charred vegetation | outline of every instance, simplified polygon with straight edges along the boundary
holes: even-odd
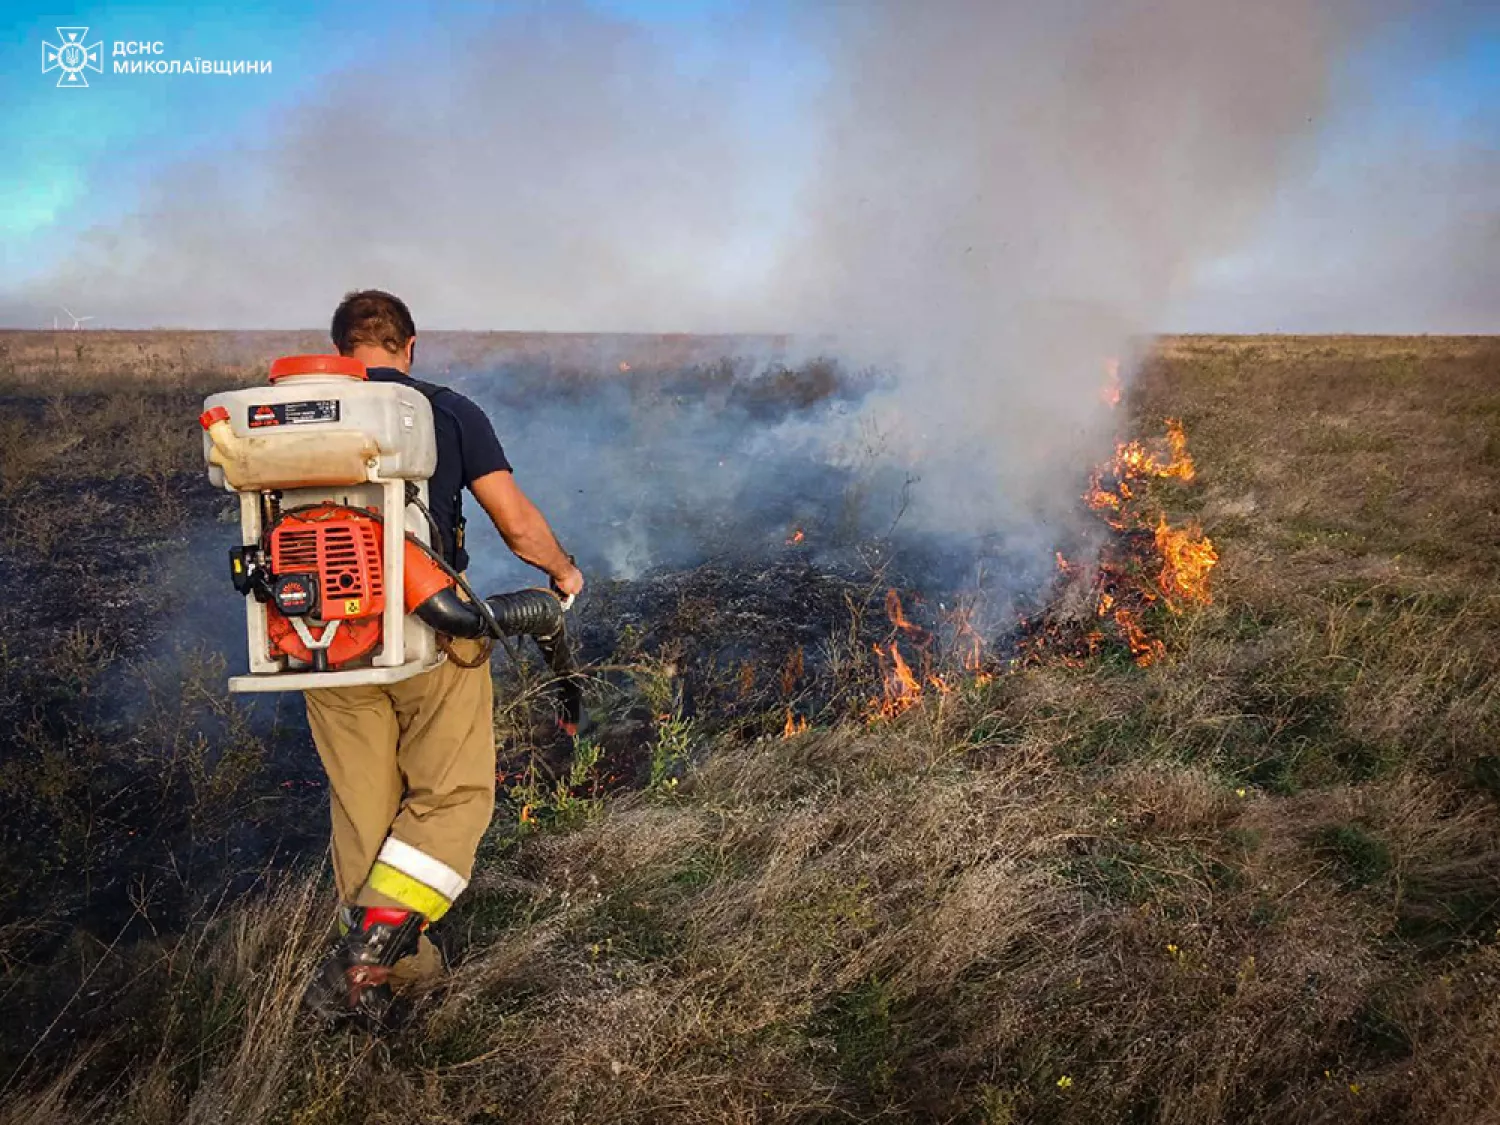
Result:
[[[332,916],[322,861],[324,794],[296,699],[231,704],[222,693],[224,662],[238,656],[238,611],[219,576],[229,537],[224,498],[204,484],[193,423],[202,390],[256,377],[253,360],[134,333],[46,374],[46,342],[9,336],[0,416],[0,790],[6,801],[0,964],[6,1121],[344,1120],[381,1113],[451,1120],[638,1120],[1307,1121],[1478,1121],[1494,1103],[1500,916],[1500,569],[1500,345],[1485,339],[1163,339],[1122,392],[1117,445],[1072,481],[1078,516],[1030,569],[1014,544],[909,531],[899,473],[882,476],[874,458],[819,462],[790,440],[798,425],[853,409],[880,379],[828,363],[723,361],[724,342],[445,341],[457,378],[489,371],[501,406],[548,438],[569,428],[563,489],[609,477],[573,514],[615,512],[617,553],[589,544],[591,589],[576,618],[596,726],[571,749],[538,741],[541,666],[500,661],[501,804],[473,887],[444,924],[451,979],[418,1001],[414,1027],[383,1044],[320,1038],[296,1020],[295,1000]],[[689,506],[634,486],[649,473],[692,481]],[[135,355],[175,358],[172,369],[110,371]]]

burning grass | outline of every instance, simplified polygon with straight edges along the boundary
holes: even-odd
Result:
[[[1057,659],[1074,666],[1098,654],[1112,640],[1143,667],[1160,659],[1166,648],[1153,627],[1164,611],[1176,615],[1191,607],[1210,604],[1209,577],[1219,558],[1215,546],[1195,523],[1173,528],[1150,487],[1156,481],[1192,482],[1196,472],[1181,421],[1167,419],[1165,437],[1155,450],[1136,438],[1120,442],[1111,460],[1093,470],[1083,501],[1106,530],[1096,559],[1078,564],[1057,553],[1058,582],[1041,615],[1022,622],[1022,653],[1033,662]]]
[[[128,932],[10,899],[1,989],[18,1030],[4,1041],[7,1121],[351,1120],[832,1121],[1472,1122],[1486,1119],[1499,1098],[1494,977],[1500,970],[1500,686],[1500,572],[1496,569],[1500,349],[1493,341],[1164,341],[1119,406],[1130,434],[1087,490],[1098,536],[1062,559],[1047,606],[1014,631],[976,628],[977,606],[920,600],[899,573],[817,563],[815,524],[776,528],[780,554],[748,571],[722,561],[596,591],[597,705],[637,754],[629,791],[590,784],[589,769],[614,769],[604,732],[557,780],[507,776],[519,802],[488,836],[475,885],[444,925],[454,975],[420,1003],[411,1029],[384,1043],[311,1034],[291,1006],[328,922],[327,886],[281,863],[266,864],[225,894],[221,874],[173,873],[189,907],[170,917],[141,895]],[[43,668],[9,630],[3,672],[11,715],[37,714],[26,753],[48,771],[6,773],[11,810],[45,797],[68,811],[69,842],[104,870],[126,824],[98,805],[120,746],[144,728],[118,730],[78,754],[100,666],[127,658],[107,635],[81,634]],[[177,728],[199,847],[234,846],[216,832],[285,780],[275,764],[189,767],[192,722]]]

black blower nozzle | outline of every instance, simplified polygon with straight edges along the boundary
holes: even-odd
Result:
[[[567,636],[562,604],[557,596],[546,590],[534,588],[490,596],[484,600],[501,637],[526,635],[534,638],[552,674],[562,725],[569,735],[576,734],[583,717],[581,676]],[[431,596],[413,610],[418,617],[437,632],[453,637],[474,638],[497,636],[488,619],[474,604],[461,598],[456,589],[449,587]]]

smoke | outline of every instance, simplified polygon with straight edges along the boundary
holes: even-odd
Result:
[[[910,528],[1031,539],[1044,551],[1110,421],[1098,395],[1107,359],[1129,356],[1206,262],[1232,248],[1301,163],[1336,67],[1378,6],[1309,0],[1064,0],[1044,5],[976,0],[872,0],[811,6],[786,27],[749,14],[677,33],[558,6],[501,17],[457,46],[427,47],[342,75],[279,122],[269,143],[234,160],[202,159],[173,171],[130,223],[94,232],[50,284],[88,298],[109,322],[247,327],[319,321],[346,288],[381,284],[405,295],[427,326],[620,331],[782,331],[835,345],[847,367],[876,366],[891,381],[846,408],[784,418],[748,437],[742,416],[697,408],[657,433],[653,413],[598,401],[573,404],[567,417],[510,415],[511,423],[555,439],[610,476],[577,522],[619,528],[606,563],[622,573],[659,560],[662,524],[641,520],[638,492],[710,515],[770,486],[783,453],[842,474],[856,448],[881,449]],[[493,381],[471,376],[464,388],[495,406]]]
[[[1495,332],[1500,311],[1493,294],[1500,293],[1500,149],[1475,147],[1436,152],[1419,136],[1409,136],[1399,155],[1360,164],[1347,173],[1360,179],[1364,188],[1351,198],[1340,178],[1323,175],[1289,189],[1273,211],[1253,250],[1221,261],[1172,318],[1175,324],[1200,322],[1208,315],[1226,331],[1327,332],[1331,327],[1387,334],[1430,333],[1463,335]],[[1434,195],[1445,205],[1432,206]]]
[[[322,323],[343,291],[363,285],[387,286],[411,302],[423,327],[592,331],[752,329],[746,278],[773,225],[758,208],[768,179],[759,161],[782,146],[750,113],[752,75],[714,67],[729,61],[727,44],[659,33],[581,8],[559,5],[497,18],[457,45],[418,45],[340,75],[272,123],[266,142],[185,162],[159,177],[139,212],[124,224],[96,229],[49,283],[55,291],[83,293],[107,323],[142,326],[191,324],[218,329]]]
[[[1153,330],[1163,308],[1199,263],[1231,246],[1299,155],[1305,125],[1319,111],[1341,40],[1327,5],[1295,0],[1250,4],[1163,0],[1034,4],[888,2],[837,9],[830,24],[840,45],[825,103],[826,130],[797,259],[789,264],[799,307],[813,309],[848,348],[904,373],[889,410],[900,417],[925,469],[922,513],[950,526],[988,527],[997,509],[1031,513],[1054,506],[1058,485],[1096,437],[1104,363],[1129,351],[1133,335]]]

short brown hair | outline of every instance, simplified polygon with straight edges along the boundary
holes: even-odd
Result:
[[[332,342],[340,354],[349,355],[358,345],[374,345],[396,355],[401,354],[416,332],[411,312],[405,303],[391,293],[372,289],[347,293],[333,315],[331,326]]]

